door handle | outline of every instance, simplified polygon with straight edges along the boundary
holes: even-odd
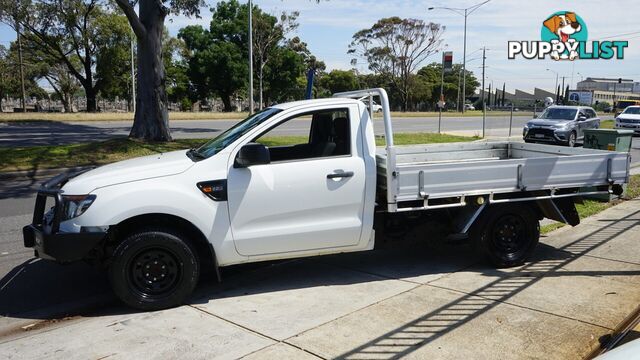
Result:
[[[354,173],[351,171],[347,171],[349,172],[332,173],[327,175],[327,179],[346,178],[353,177]]]

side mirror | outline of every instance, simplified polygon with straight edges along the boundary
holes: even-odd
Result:
[[[587,116],[584,114],[579,114],[578,117],[578,121],[583,121],[587,119]]]
[[[533,116],[534,119],[537,119],[538,117],[537,113],[536,115],[535,113]]]
[[[266,146],[258,143],[250,143],[243,146],[238,153],[235,160],[234,165],[235,168],[244,168],[255,165],[261,165],[270,163],[270,153]]]

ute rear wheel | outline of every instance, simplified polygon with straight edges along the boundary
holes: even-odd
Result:
[[[135,233],[127,237],[116,249],[113,255],[113,260],[109,268],[109,275],[112,287],[116,295],[126,304],[134,308],[146,311],[157,310],[178,306],[188,299],[197,284],[200,270],[198,258],[193,250],[186,242],[181,234],[165,229],[147,229]]]
[[[531,208],[525,205],[501,205],[487,208],[480,220],[475,226],[474,237],[481,253],[496,267],[510,267],[523,264],[532,254],[539,240],[539,223],[536,215]]]

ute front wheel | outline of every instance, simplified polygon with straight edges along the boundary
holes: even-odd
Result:
[[[198,281],[199,275],[199,265],[198,258],[190,246],[183,240],[183,236],[170,230],[148,229],[133,234],[126,238],[116,249],[109,270],[109,277],[115,294],[125,303],[134,308],[146,311],[163,309],[172,307],[182,304],[192,293]]]

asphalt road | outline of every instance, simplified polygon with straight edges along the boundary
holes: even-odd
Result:
[[[8,122],[0,123],[0,146],[24,146],[47,145],[78,143],[101,140],[128,135],[132,126],[132,121],[63,122],[42,121],[38,122]],[[184,138],[199,138],[208,139],[213,137],[235,124],[239,120],[180,120],[170,122],[173,137],[177,139]],[[459,133],[467,135],[480,135],[482,131],[482,117],[442,117],[441,131]],[[427,118],[394,118],[394,132],[434,132],[438,130],[438,117],[429,117]],[[486,136],[507,136],[509,132],[509,116],[488,116],[486,120]],[[526,121],[530,120],[531,116],[514,116],[512,125],[513,135],[520,134],[522,127]],[[306,128],[294,125],[278,132],[281,135],[301,135]],[[382,122],[378,120],[374,123],[374,128],[377,134],[381,134],[385,131]]]

